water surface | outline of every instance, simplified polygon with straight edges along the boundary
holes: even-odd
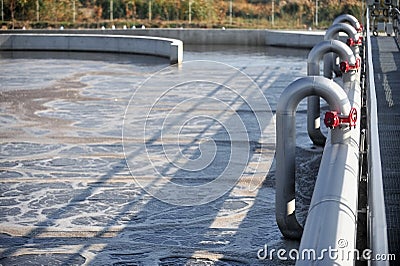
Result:
[[[125,160],[122,137],[124,115],[131,97],[150,76],[168,66],[168,60],[141,56],[81,53],[31,53],[9,52],[0,54],[0,201],[1,265],[30,263],[34,264],[145,265],[283,265],[278,259],[260,261],[256,252],[265,245],[271,248],[298,248],[298,242],[283,239],[275,223],[274,156],[274,147],[263,140],[252,138],[248,145],[252,149],[242,179],[222,196],[206,204],[194,206],[182,206],[166,203],[146,192],[133,178]],[[307,51],[261,47],[185,46],[184,60],[213,60],[235,67],[248,76],[257,84],[268,101],[273,115],[281,91],[296,78],[305,76]],[[215,143],[221,151],[215,155],[216,164],[192,177],[188,172],[164,166],[172,164],[160,158],[158,152],[162,151],[156,140],[147,144],[150,151],[129,151],[138,167],[136,172],[144,179],[154,177],[141,163],[150,155],[157,159],[155,167],[161,167],[168,176],[179,185],[198,185],[213,179],[212,175],[227,162],[232,141],[220,141],[226,132],[210,119],[191,120],[182,127],[181,133],[186,137],[182,150],[185,156],[196,159],[199,154],[199,136],[218,139]],[[299,105],[297,122],[298,144],[299,206],[310,199],[310,186],[316,173],[320,151],[313,148],[307,136],[305,126],[305,101]],[[258,160],[269,166],[256,171],[261,184],[249,191],[246,185]],[[252,112],[246,112],[233,104],[251,134],[253,123]],[[180,101],[178,97],[168,99],[163,108],[157,109],[161,114],[175,109]],[[141,127],[136,138],[129,138],[129,143],[142,146]],[[163,92],[166,85],[160,81],[151,93]],[[219,117],[220,121],[229,121],[231,113],[223,111]],[[235,97],[229,93],[217,95],[228,102]],[[215,115],[218,109],[211,106],[203,112]],[[307,207],[301,207],[299,217],[303,222]],[[164,146],[174,148],[176,143],[167,139]],[[206,86],[196,94],[214,89]],[[189,97],[193,93],[185,91],[180,97]]]

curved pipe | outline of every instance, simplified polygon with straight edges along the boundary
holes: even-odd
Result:
[[[331,109],[343,114],[348,114],[351,107],[347,96],[343,89],[338,84],[327,78],[315,76],[312,76],[299,79],[293,82],[285,89],[281,95],[277,106],[276,117],[277,134],[276,135],[276,220],[279,228],[283,235],[288,238],[297,239],[301,238],[303,228],[298,222],[295,215],[295,161],[296,133],[295,116],[297,107],[300,101],[306,97],[314,95],[324,98],[328,103]]]
[[[309,76],[318,76],[320,73],[320,62],[325,54],[331,52],[337,53],[341,59],[349,62],[349,64],[354,65],[356,62],[356,58],[354,55],[352,50],[347,45],[340,41],[336,40],[327,40],[319,43],[311,50],[308,56],[307,67],[307,71]],[[312,96],[307,99],[308,103],[307,116],[307,130],[310,138],[315,145],[323,146],[325,144],[326,138],[322,133],[320,129],[320,98],[317,96]],[[324,76],[329,78],[333,75],[324,70]]]
[[[335,39],[338,33],[340,32],[344,32],[350,37],[354,39],[358,38],[359,36],[355,28],[348,24],[344,23],[337,23],[331,25],[326,32],[324,38],[324,40],[328,40]]]
[[[336,40],[326,40],[321,42],[314,46],[314,47],[310,52],[308,56],[307,65],[307,69],[308,75],[319,75],[320,68],[319,64],[323,57],[326,53],[331,52],[337,53],[342,60],[348,61],[349,64],[352,65],[356,64],[356,58],[353,53],[351,49],[344,43],[340,41]]]
[[[359,40],[360,36],[358,32],[351,25],[344,23],[339,23],[335,24],[332,24],[325,33],[324,40],[333,40],[338,38],[339,32],[343,32],[347,34],[351,38],[354,40]],[[338,73],[340,72],[339,67],[336,63],[337,59],[337,55],[333,53],[329,53],[324,56],[324,76],[326,77],[333,78],[333,72]],[[359,56],[359,45],[356,45],[351,48],[355,56]]]
[[[361,31],[362,29],[361,25],[358,20],[353,16],[348,14],[344,14],[335,18],[335,19],[332,24],[336,24],[344,22],[349,22],[357,31]]]

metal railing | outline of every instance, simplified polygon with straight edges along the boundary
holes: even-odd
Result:
[[[376,97],[373,62],[372,60],[371,37],[371,33],[368,25],[370,25],[369,16],[369,10],[368,8],[366,17],[367,21],[366,34],[366,70],[367,100],[368,146],[368,163],[369,167],[368,184],[368,204],[369,208],[368,212],[369,222],[368,228],[369,232],[369,246],[372,251],[372,258],[377,254],[388,254],[388,246],[387,229],[385,207],[383,187],[382,176],[379,138],[378,127],[377,102]],[[389,261],[376,261],[372,260],[371,265],[389,265]]]

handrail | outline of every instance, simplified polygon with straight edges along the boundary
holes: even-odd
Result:
[[[377,254],[388,254],[388,247],[387,228],[382,176],[380,149],[378,126],[377,104],[375,86],[373,63],[372,58],[371,39],[371,35],[369,27],[366,27],[366,32],[367,62],[366,66],[368,102],[367,100],[368,126],[368,147],[369,177],[368,184],[369,226],[369,246],[372,251],[372,258]],[[372,265],[389,265],[389,261],[378,261],[374,260],[371,261]],[[369,25],[369,9],[368,7],[366,17],[367,21],[366,25]]]

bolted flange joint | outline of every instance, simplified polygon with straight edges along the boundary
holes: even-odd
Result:
[[[339,115],[336,111],[330,111],[325,114],[324,121],[325,125],[330,128],[333,129],[333,128],[349,126],[351,130],[352,127],[356,128],[357,114],[357,110],[353,107],[350,112],[348,116],[343,115]]]

